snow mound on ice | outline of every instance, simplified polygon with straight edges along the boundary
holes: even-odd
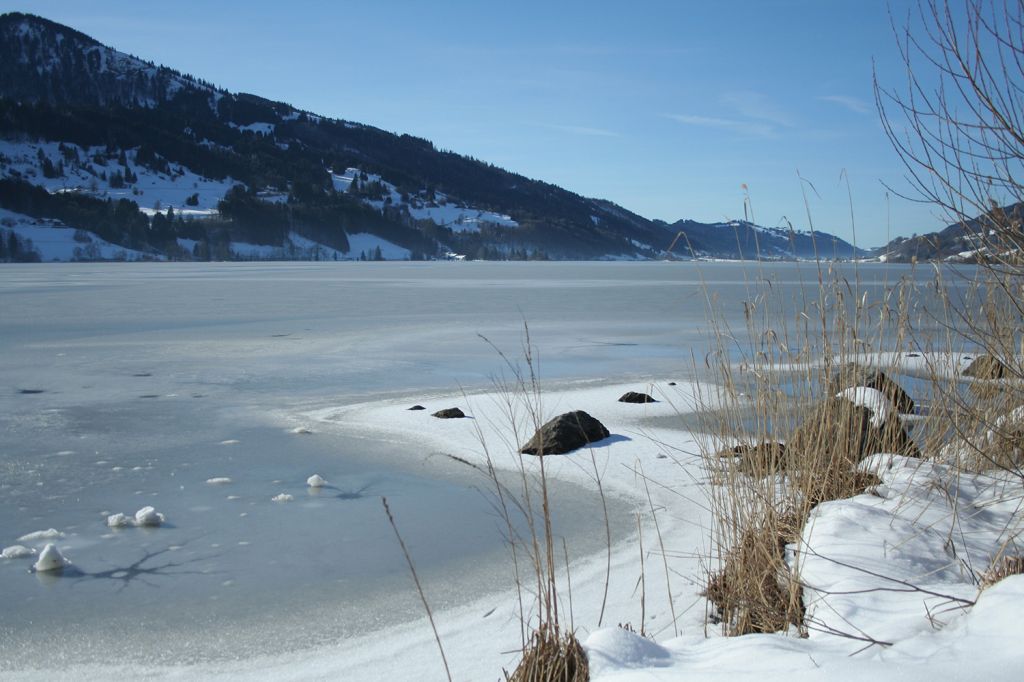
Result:
[[[288,502],[293,500],[295,498],[291,495],[286,493],[281,493],[271,498],[273,502]]]
[[[33,567],[38,572],[43,572],[61,570],[70,563],[62,554],[54,544],[51,543],[46,545]]]
[[[0,553],[0,557],[7,559],[12,559],[28,557],[36,554],[36,550],[22,545],[13,545],[5,548]]]
[[[327,480],[318,474],[313,474],[306,481],[308,486],[312,488],[318,488],[322,487],[327,484]]]
[[[63,533],[53,528],[45,530],[40,530],[25,534],[18,538],[18,542],[34,542],[42,540],[55,539],[65,536]]]
[[[223,485],[232,483],[232,479],[229,477],[215,477],[207,479],[206,483],[212,485]]]
[[[161,513],[157,512],[152,506],[147,506],[138,510],[135,515],[135,525],[142,527],[153,527],[160,526],[165,520],[165,516]]]
[[[108,516],[106,522],[108,527],[115,528],[121,528],[133,525],[134,519],[122,513],[116,513]]]

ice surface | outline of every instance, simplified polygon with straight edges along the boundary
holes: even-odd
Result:
[[[474,398],[473,419],[449,425],[404,408],[419,402],[432,410],[451,405],[454,387],[488,390],[502,363],[480,333],[514,357],[522,343],[524,317],[542,360],[546,410],[586,409],[606,422],[615,437],[593,451],[610,503],[615,538],[632,533],[642,473],[665,486],[650,489],[670,558],[680,629],[697,640],[674,641],[659,561],[647,562],[647,629],[673,658],[665,671],[690,670],[717,644],[702,645],[704,605],[697,594],[707,519],[695,445],[668,429],[650,428],[645,419],[671,420],[692,401],[682,374],[702,341],[699,273],[678,264],[506,263],[374,263],[44,265],[0,270],[0,341],[5,385],[42,390],[38,393],[0,392],[1,527],[20,530],[53,526],[67,533],[59,545],[75,558],[74,578],[47,582],[28,576],[21,562],[0,562],[0,657],[31,678],[91,670],[84,678],[149,675],[361,679],[417,679],[435,669],[437,650],[378,498],[386,496],[417,563],[459,679],[489,679],[510,663],[520,635],[504,538],[479,479],[438,453],[480,457],[475,424],[502,449],[500,395]],[[564,535],[574,558],[601,552],[604,530],[589,451],[550,462]],[[573,609],[584,642],[596,627],[606,560],[601,554],[573,564]],[[639,621],[635,543],[615,552],[606,624]],[[770,661],[779,668],[814,669],[802,642],[743,638],[733,658]],[[111,532],[96,519],[100,509],[134,509],[145,504],[161,509],[172,520],[157,532]],[[750,283],[742,267],[713,264],[700,273],[725,301],[741,301]],[[671,391],[658,381],[657,404],[630,406],[615,402],[625,385],[602,387],[587,382],[611,376],[647,393],[652,376],[679,379]],[[796,266],[762,266],[776,287],[794,287],[802,279]],[[335,485],[307,495],[300,475],[316,471]],[[871,291],[884,292],[883,273],[860,272]],[[316,437],[297,438],[287,431],[297,424],[315,424]],[[207,479],[232,477],[233,501]],[[267,503],[278,492],[294,496],[287,508]],[[656,535],[644,512],[645,541]],[[742,328],[742,307],[728,322]]]

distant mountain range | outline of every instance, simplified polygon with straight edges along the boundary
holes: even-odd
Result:
[[[430,141],[353,122],[324,117],[251,94],[228,92],[200,79],[117,51],[75,30],[32,15],[13,13],[0,16],[0,244],[0,260],[187,259],[375,259],[461,257],[493,259],[815,258],[860,258],[869,254],[832,235],[765,228],[741,221],[708,224],[685,220],[671,224],[645,218],[608,201],[583,197],[551,184],[523,177],[479,160],[435,148]]]
[[[985,214],[968,221],[956,222],[937,232],[896,238],[883,247],[873,250],[872,255],[881,261],[906,263],[935,261],[966,264],[983,262],[995,255],[1005,258],[1008,252],[1019,253],[1020,237],[1007,241],[1001,235],[1007,225],[1024,223],[1024,204],[1018,203],[1009,206],[992,209],[1000,213],[994,222],[990,214]]]

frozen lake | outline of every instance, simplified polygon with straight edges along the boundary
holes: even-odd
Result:
[[[437,392],[488,387],[504,363],[482,334],[513,359],[520,357],[526,319],[545,381],[685,377],[704,354],[705,290],[716,296],[738,329],[750,280],[767,276],[777,288],[817,290],[814,266],[657,263],[279,263],[271,264],[63,264],[0,267],[0,547],[15,545],[23,534],[54,528],[74,566],[59,577],[30,573],[28,559],[0,560],[0,667],[132,659],[148,662],[207,660],[314,646],[420,616],[420,606],[379,500],[387,496],[436,609],[510,584],[500,525],[479,478],[406,442],[361,438],[339,426],[314,425],[310,435],[290,432],[300,415],[321,408],[401,396],[411,405]],[[557,521],[575,556],[603,548],[600,502],[588,491],[562,483]],[[168,516],[165,527],[108,529],[106,514],[132,513],[148,504]],[[871,290],[880,292],[910,269],[876,266],[859,270]],[[632,523],[626,502],[613,500],[616,536],[628,534]],[[315,472],[332,484],[314,495],[304,483]],[[271,502],[280,492],[294,496],[291,502]]]

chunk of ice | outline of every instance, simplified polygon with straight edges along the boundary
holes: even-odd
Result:
[[[5,548],[0,553],[0,557],[7,559],[11,559],[22,558],[32,556],[38,552],[35,549],[26,547],[22,545],[13,545]]]
[[[70,563],[62,554],[54,544],[51,543],[46,545],[33,567],[38,572],[44,572],[61,570]]]
[[[108,516],[106,522],[109,528],[121,528],[133,525],[134,519],[122,513],[116,513]]]
[[[53,528],[45,530],[40,530],[25,534],[18,538],[18,541],[23,542],[33,542],[41,540],[54,539],[65,536],[63,533]]]
[[[135,525],[142,527],[154,527],[159,526],[164,522],[165,518],[163,514],[158,512],[151,506],[147,506],[138,510],[135,515]]]

